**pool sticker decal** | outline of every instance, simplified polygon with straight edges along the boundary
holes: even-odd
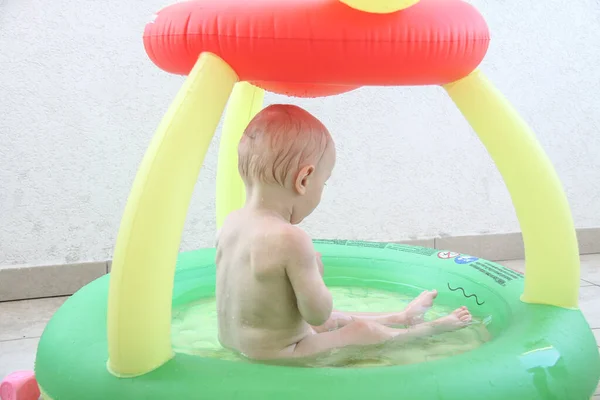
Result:
[[[315,239],[312,243],[324,244],[328,244],[348,246],[358,247],[379,248],[385,248],[388,243],[382,242],[375,242],[363,241],[351,240],[329,239]]]
[[[463,288],[459,286],[455,288],[452,288],[450,284],[451,283],[447,283],[448,289],[454,292],[454,291],[458,291],[460,290],[465,298],[469,298],[474,297],[475,301],[476,301],[477,305],[481,306],[481,305],[485,304],[485,301],[480,301],[477,296],[476,294],[471,294],[467,295],[464,289],[465,288]]]
[[[436,255],[441,259],[452,259],[460,255],[460,253],[449,251],[441,251]]]
[[[386,249],[414,254],[425,256],[431,256],[436,254],[437,250],[435,249],[425,247],[417,246],[406,245],[393,243],[388,243]]]
[[[454,259],[455,263],[458,264],[464,265],[465,264],[469,264],[478,260],[480,259],[477,257],[470,256],[466,255],[460,255]]]
[[[479,260],[468,265],[475,269],[484,274],[492,279],[498,284],[502,286],[506,286],[506,284],[514,280],[524,279],[524,276],[513,271],[509,269],[485,260]]]
[[[438,250],[426,247],[408,245],[396,243],[375,242],[335,239],[315,239],[312,243],[319,244],[327,244],[347,246],[374,248],[381,248],[423,256],[431,256],[436,254]]]

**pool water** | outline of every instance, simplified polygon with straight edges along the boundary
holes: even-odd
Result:
[[[306,367],[341,366],[335,360],[344,359],[344,367],[367,367],[410,364],[424,362],[452,356],[475,349],[492,338],[483,320],[475,318],[473,324],[458,331],[446,333],[401,344],[391,342],[366,351],[356,348],[335,351],[315,359],[306,360]],[[216,302],[214,298],[209,298],[183,305],[173,310],[172,331],[172,345],[176,352],[240,362],[249,362],[246,358],[221,346],[218,341]],[[334,299],[334,305],[337,310],[363,312],[382,312],[401,311],[413,298],[401,294],[361,287],[331,287],[331,291]],[[436,304],[425,316],[425,320],[429,321],[448,314],[452,310]],[[348,359],[348,350],[353,352],[350,363]]]

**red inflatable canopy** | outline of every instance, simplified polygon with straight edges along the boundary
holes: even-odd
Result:
[[[168,72],[187,75],[202,52],[211,52],[219,56],[232,66],[242,81],[249,81],[267,90],[283,94],[306,97],[322,96],[345,92],[364,85],[422,85],[450,83],[467,75],[475,69],[483,59],[489,44],[489,32],[486,22],[474,7],[460,0],[423,0],[408,9],[389,14],[372,14],[356,10],[336,0],[197,0],[173,5],[165,8],[145,27],[144,44],[148,55],[157,66]]]

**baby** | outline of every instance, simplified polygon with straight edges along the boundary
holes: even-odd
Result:
[[[310,237],[296,225],[313,212],[321,200],[323,189],[333,170],[336,156],[333,140],[323,124],[303,109],[290,105],[273,105],[264,109],[250,122],[239,145],[239,170],[246,188],[246,202],[243,208],[230,214],[225,221],[217,237],[217,271],[216,292],[220,341],[224,347],[237,351],[254,360],[288,359],[315,356],[342,347],[376,345],[390,340],[399,341],[460,329],[470,323],[471,315],[465,306],[448,315],[432,322],[423,323],[423,315],[432,305],[437,291],[424,291],[400,313],[347,313],[332,310],[332,297],[323,280],[323,265],[320,254],[316,253]],[[392,325],[410,325],[409,329],[393,329]]]

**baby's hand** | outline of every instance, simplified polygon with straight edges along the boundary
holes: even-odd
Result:
[[[316,259],[319,271],[322,277],[324,274],[324,270],[321,253],[320,252],[316,252]]]

